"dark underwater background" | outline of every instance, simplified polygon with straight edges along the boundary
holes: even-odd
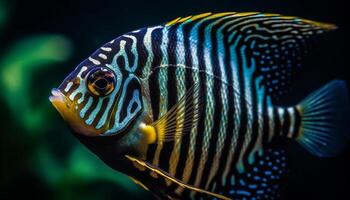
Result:
[[[141,27],[159,24],[177,17],[207,12],[242,11],[257,11],[289,15],[338,24],[339,29],[318,42],[317,47],[305,61],[302,75],[295,82],[295,88],[288,97],[281,99],[281,104],[294,104],[307,94],[332,79],[345,79],[349,85],[350,80],[348,46],[349,29],[346,19],[349,15],[345,1],[336,0],[186,0],[138,1],[134,0],[114,1],[65,1],[61,0],[31,1],[0,0],[0,154],[1,152],[0,199],[55,199],[59,200],[80,199],[88,200],[101,199],[153,199],[152,195],[144,191],[125,176],[108,168],[71,135],[66,125],[48,100],[51,88],[56,87],[73,68],[103,44],[124,33]],[[335,158],[321,159],[312,156],[294,142],[287,142],[286,146],[290,155],[291,171],[289,179],[285,186],[284,199],[350,199],[350,143],[344,152]]]

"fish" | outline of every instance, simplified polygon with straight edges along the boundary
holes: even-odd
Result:
[[[345,121],[349,105],[347,85],[343,80],[333,80],[306,96],[297,105],[281,105],[277,104],[279,98],[290,95],[293,82],[303,67],[301,62],[311,49],[312,44],[321,36],[337,29],[336,25],[294,17],[256,12],[226,12],[224,13],[206,13],[185,17],[180,17],[160,25],[142,28],[122,35],[105,44],[84,60],[66,77],[58,88],[54,88],[49,99],[68,125],[78,140],[110,167],[129,176],[133,181],[160,199],[278,199],[281,182],[289,171],[285,140],[295,141],[311,154],[320,157],[329,157],[338,155],[345,148],[348,138],[348,128]]]

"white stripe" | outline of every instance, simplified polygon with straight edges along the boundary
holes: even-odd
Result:
[[[63,90],[66,92],[68,92],[72,86],[73,84],[74,83],[70,81],[67,85],[65,89]]]
[[[295,112],[293,107],[289,107],[287,110],[290,117],[290,124],[288,136],[290,138],[294,137],[293,136],[293,134],[295,130],[294,131],[295,125]]]
[[[108,47],[101,47],[101,50],[108,52],[112,51],[112,48]]]
[[[94,64],[96,65],[100,65],[101,64],[100,61],[97,60],[91,57],[87,58]]]
[[[272,139],[274,135],[275,126],[274,119],[274,111],[273,111],[274,109],[271,104],[269,107],[268,105],[268,109],[269,123],[269,132],[268,141],[270,142]]]
[[[75,96],[79,93],[83,93],[84,90],[85,92],[86,87],[85,82],[85,78],[84,80],[81,76],[83,72],[87,70],[87,67],[85,66],[83,66],[80,71],[77,75],[77,77],[80,81],[78,88],[76,89],[70,94],[69,98],[72,102],[74,100]]]
[[[85,93],[82,95],[81,96],[78,100],[77,103],[80,104],[84,101],[85,95],[87,93]]]
[[[104,54],[100,53],[98,56],[103,59],[106,60],[107,58],[108,57]]]
[[[282,127],[283,129],[284,119],[283,117],[284,113],[284,108],[278,108],[278,114],[279,116],[281,129],[280,134],[282,135],[283,134]]]

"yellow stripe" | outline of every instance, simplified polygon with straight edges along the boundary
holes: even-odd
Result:
[[[167,23],[166,22],[166,26],[170,26],[178,22],[179,19],[180,21],[181,17],[179,17],[175,19]]]
[[[237,13],[233,16],[241,17],[245,16],[249,16],[254,15],[259,13],[257,12],[244,12],[242,13]]]
[[[191,20],[194,21],[198,19],[201,19],[208,16],[212,14],[213,13],[209,12],[207,13],[199,14],[192,17]]]
[[[130,176],[128,177],[135,183],[140,186],[147,191],[149,191],[149,190],[144,184],[139,181],[135,179]],[[145,168],[144,166],[143,168]]]
[[[235,14],[235,12],[223,12],[225,13],[220,13],[214,14],[208,17],[208,19],[212,19],[226,16]]]
[[[191,18],[193,16],[189,16],[187,17],[182,18],[176,23],[180,23],[185,21]]]
[[[329,30],[333,30],[337,29],[337,26],[333,24],[318,22],[310,20],[302,19],[303,22],[309,24],[313,26],[318,27],[322,29]]]
[[[273,17],[282,16],[278,14],[265,13],[267,14],[262,14],[266,17]]]

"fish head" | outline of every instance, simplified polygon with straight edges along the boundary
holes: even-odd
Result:
[[[143,98],[141,92],[141,82],[137,75],[131,71],[126,69],[118,65],[118,51],[110,51],[108,59],[101,59],[98,62],[96,55],[101,55],[102,50],[98,50],[74,69],[64,80],[61,85],[57,88],[52,89],[52,94],[49,98],[53,105],[68,124],[75,134],[82,136],[87,136],[91,137],[98,136],[109,136],[122,135],[132,129],[142,114],[143,110]]]

